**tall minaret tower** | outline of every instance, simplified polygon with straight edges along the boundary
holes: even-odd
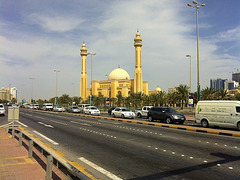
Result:
[[[143,92],[143,84],[142,73],[141,56],[142,39],[140,36],[140,34],[137,30],[136,37],[134,40],[135,54],[135,63],[134,80],[134,93]]]
[[[82,99],[85,100],[87,99],[87,90],[88,86],[87,73],[86,61],[87,57],[87,49],[85,44],[83,43],[81,50],[80,48],[81,53],[80,53],[82,61],[81,75],[80,86],[80,97],[84,98]]]

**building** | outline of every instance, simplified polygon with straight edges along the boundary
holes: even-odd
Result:
[[[3,100],[10,101],[11,100],[9,88],[2,87],[0,91],[0,98],[3,102]]]
[[[231,90],[237,88],[239,85],[239,83],[234,81],[226,80],[224,83],[224,89],[229,90]]]
[[[119,94],[120,94],[125,97],[129,96],[131,94],[141,92],[147,95],[149,94],[148,83],[148,81],[143,81],[142,67],[141,60],[141,55],[142,39],[139,32],[138,33],[137,31],[135,39],[134,37],[135,57],[135,64],[134,79],[131,79],[127,71],[119,67],[111,72],[108,77],[108,80],[94,80],[91,82],[92,86],[92,95],[102,95],[110,98],[115,97]],[[87,54],[87,49],[85,44],[83,44],[81,50],[80,48],[81,53],[82,65],[81,71],[80,90],[80,96],[84,99],[82,100],[86,100],[91,93],[91,88],[88,88],[87,74],[86,69],[86,61],[88,53]]]
[[[18,91],[16,87],[12,87],[14,88],[11,88],[11,92],[12,98],[10,99],[14,98],[17,99],[18,98],[17,94],[17,90]]]
[[[235,81],[239,83],[240,85],[240,72],[236,72],[238,73],[232,73],[232,81]]]
[[[219,79],[210,79],[210,88],[212,88],[217,91],[222,90],[220,89],[224,89],[224,84],[227,79],[223,79],[217,78]]]

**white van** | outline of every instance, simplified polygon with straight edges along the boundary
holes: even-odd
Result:
[[[91,105],[89,104],[79,104],[78,107],[80,111],[80,113],[84,113],[85,106],[86,107]]]
[[[195,113],[195,117],[196,123],[201,124],[202,127],[217,126],[221,127],[236,128],[240,131],[240,101],[199,101],[197,104]]]

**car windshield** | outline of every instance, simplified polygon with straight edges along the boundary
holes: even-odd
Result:
[[[60,104],[59,106],[58,104],[57,108],[61,108]]]
[[[130,109],[124,108],[123,107],[122,111],[130,111]]]
[[[96,110],[98,108],[94,107],[91,107],[92,110]]]
[[[3,108],[3,105],[0,105],[0,108]]]
[[[78,107],[72,107],[72,109],[78,109]]]

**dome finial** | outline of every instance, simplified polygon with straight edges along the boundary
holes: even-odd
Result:
[[[139,28],[137,28],[137,33],[139,33]]]

